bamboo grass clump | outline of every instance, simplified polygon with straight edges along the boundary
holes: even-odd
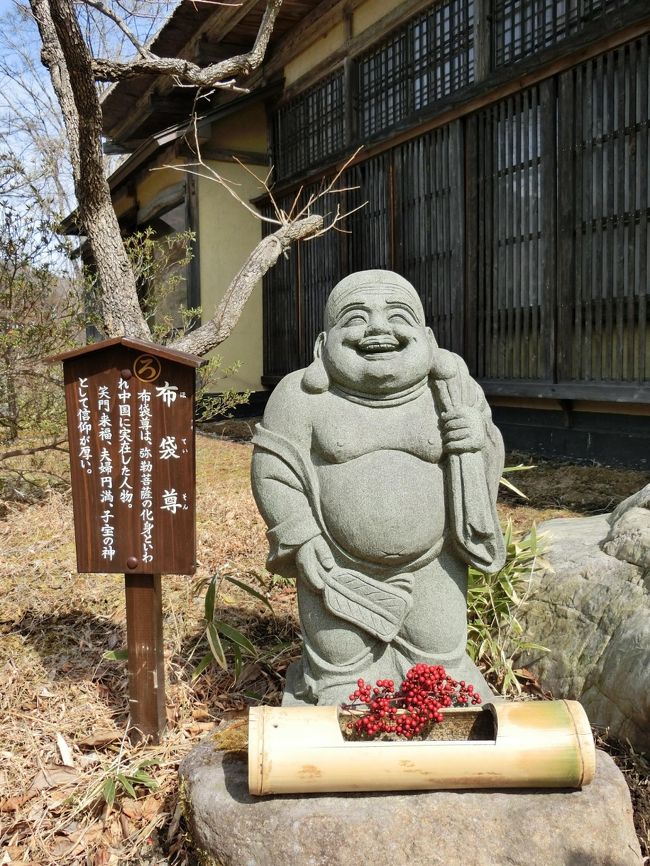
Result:
[[[457,737],[457,730],[468,731],[463,739],[430,739],[414,741],[345,740],[339,718],[340,709],[334,706],[282,707],[256,707],[249,710],[248,755],[250,794],[342,792],[429,789],[548,787],[576,788],[591,783],[595,769],[595,751],[593,738],[586,714],[578,701],[562,701],[489,704],[480,709],[456,708],[444,711],[445,719],[435,730],[438,738],[448,719],[457,719],[450,726]],[[474,739],[471,731],[492,737],[488,739]]]

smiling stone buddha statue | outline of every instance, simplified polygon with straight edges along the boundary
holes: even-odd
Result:
[[[255,436],[252,475],[254,497],[267,524],[270,549],[267,567],[275,573],[296,579],[303,648],[302,658],[288,669],[284,703],[336,704],[347,700],[358,679],[390,678],[399,683],[415,663],[440,664],[455,678],[473,684],[484,701],[492,695],[483,677],[467,655],[467,565],[493,572],[503,565],[504,548],[495,505],[498,483],[503,467],[503,445],[482,392],[459,356],[439,348],[425,321],[421,300],[412,285],[394,272],[371,270],[349,275],[334,288],[325,308],[325,331],[317,337],[312,365],[287,375],[274,390]]]

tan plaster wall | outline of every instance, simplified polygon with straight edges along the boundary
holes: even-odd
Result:
[[[344,45],[345,35],[344,25],[342,21],[335,26],[286,64],[284,68],[285,84],[289,86]]]
[[[400,4],[399,0],[370,0],[370,2],[364,3],[355,10],[353,14],[353,36],[357,36],[374,24]]]
[[[266,124],[266,114],[264,104],[260,102],[256,102],[240,111],[226,117],[217,123],[213,123],[209,142],[212,147],[223,149],[229,149],[265,153],[267,149]]]
[[[243,207],[238,205],[223,187],[202,177],[198,184],[200,276],[201,286],[201,303],[204,321],[212,315],[230,282],[261,237],[261,223]],[[230,388],[261,390],[262,360],[262,287],[260,282],[247,302],[239,321],[230,337],[213,353],[221,356],[226,367],[238,360],[242,366],[233,377],[219,382],[218,391]],[[210,165],[224,177],[237,182],[239,195],[246,201],[262,194],[262,186],[241,167],[227,162],[211,162]],[[251,167],[257,174],[263,176],[264,167]]]
[[[162,168],[158,169],[150,168],[139,175],[136,183],[138,207],[143,208],[165,189],[180,183],[184,181],[185,175],[180,171],[169,168]],[[168,164],[182,164],[182,160],[169,157],[163,161]]]
[[[112,200],[115,211],[117,215],[118,219],[127,213],[135,204],[135,197],[126,193],[125,189],[121,189],[117,195],[114,195]]]
[[[345,27],[341,21],[298,54],[284,66],[284,72],[286,85],[291,85],[332,54],[344,46],[345,38]],[[352,36],[357,36],[370,27],[394,9],[400,6],[400,0],[369,0],[354,10],[352,18]]]

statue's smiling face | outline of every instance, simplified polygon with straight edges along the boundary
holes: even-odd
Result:
[[[323,360],[332,380],[346,388],[365,393],[389,394],[398,392],[417,384],[427,376],[431,365],[435,343],[432,333],[420,320],[408,295],[387,287],[365,290],[348,297],[338,312],[334,323],[329,329],[323,349]]]

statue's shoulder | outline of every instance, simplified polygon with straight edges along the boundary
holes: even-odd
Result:
[[[263,423],[266,428],[288,436],[293,439],[302,438],[310,433],[311,429],[312,405],[314,397],[303,389],[302,384],[305,369],[300,369],[287,375],[278,383],[269,397],[264,414]]]

